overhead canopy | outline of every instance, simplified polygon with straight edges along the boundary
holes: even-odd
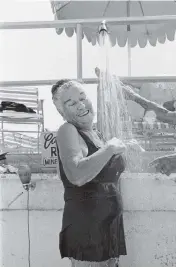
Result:
[[[176,15],[176,3],[174,0],[168,1],[170,0],[166,1],[51,1],[52,9],[56,20],[71,19],[86,19],[107,17],[111,18],[130,17],[159,16],[164,15]],[[175,37],[176,22],[166,22],[168,23],[153,24],[127,25],[108,25],[110,33],[110,37],[113,45],[117,44],[122,47],[126,45],[128,37],[132,48],[138,44],[141,47],[145,47],[148,41],[153,47],[158,43],[156,42],[163,43],[167,40],[173,41]],[[87,40],[92,43],[92,46],[96,44],[98,36],[97,35],[98,24],[92,24],[90,25],[83,25],[83,37],[86,36]],[[65,30],[66,34],[70,37],[76,32],[76,28],[74,27],[72,28],[66,28]],[[57,29],[57,33],[60,34],[62,33],[63,29]]]

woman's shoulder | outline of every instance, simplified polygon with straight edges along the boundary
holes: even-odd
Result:
[[[74,137],[78,135],[78,132],[76,128],[73,124],[66,122],[64,124],[60,126],[57,132],[57,136],[60,140],[60,138],[65,138],[69,136],[70,136]]]

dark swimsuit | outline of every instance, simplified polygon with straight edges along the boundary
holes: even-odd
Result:
[[[65,204],[64,208],[62,225],[62,229],[60,233],[60,252],[62,258],[67,257],[82,261],[97,262],[105,261],[111,258],[117,258],[121,255],[126,255],[126,247],[124,233],[121,195],[118,188],[119,175],[124,171],[125,165],[122,157],[113,156],[110,160],[95,178],[91,181],[80,187],[73,185],[67,178],[64,171],[62,163],[59,157],[59,150],[58,152],[60,175],[65,189],[64,196]],[[93,142],[82,132],[78,131],[84,140],[88,148],[88,156],[89,156],[96,152],[99,148],[95,146]]]

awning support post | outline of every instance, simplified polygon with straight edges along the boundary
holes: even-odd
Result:
[[[77,24],[77,78],[78,80],[82,80],[82,26],[81,24]]]

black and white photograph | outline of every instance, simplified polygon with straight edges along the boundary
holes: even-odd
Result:
[[[72,0],[66,1],[44,0],[0,0],[0,241],[0,267],[176,267],[176,33],[176,0],[154,1],[119,0],[107,1],[94,1]]]

